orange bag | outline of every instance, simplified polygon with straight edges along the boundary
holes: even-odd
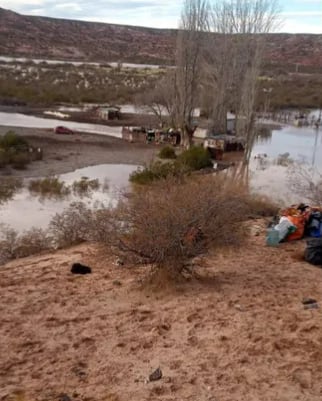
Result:
[[[306,217],[307,219],[306,215],[289,215],[287,217],[291,223],[292,223],[297,227],[296,231],[288,236],[287,235],[286,241],[290,241],[302,239],[304,235],[305,229]]]

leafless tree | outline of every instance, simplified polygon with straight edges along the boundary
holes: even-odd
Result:
[[[185,0],[182,13],[180,27],[177,40],[176,68],[175,73],[175,119],[177,127],[181,129],[184,145],[188,147],[190,146],[194,129],[193,125],[194,111],[198,104],[201,79],[202,50],[203,50],[205,34],[209,27],[208,20],[208,14],[209,8],[207,0]]]
[[[172,126],[176,125],[175,124],[175,89],[174,85],[175,73],[173,70],[169,70],[156,84],[154,88],[138,95],[135,100],[136,106],[145,111],[152,112],[157,118],[161,127],[167,122]]]
[[[257,91],[257,86],[266,34],[273,30],[278,22],[279,9],[277,0],[216,0],[211,8],[210,30],[215,33],[212,40],[208,41],[208,45],[205,59],[204,76],[207,83],[207,91],[211,90],[213,94],[212,129],[223,134],[226,130],[226,115],[229,110],[233,110],[236,115],[236,127],[237,135],[242,136],[246,141],[245,160],[248,160],[255,137],[255,103]]]

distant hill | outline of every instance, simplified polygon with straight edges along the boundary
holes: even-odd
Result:
[[[71,60],[82,60],[104,62],[116,61],[153,64],[173,64],[176,35],[176,30],[147,28],[130,26],[59,19],[44,17],[22,15],[0,8],[0,55],[5,56]],[[309,67],[322,68],[322,35],[302,34],[270,34],[268,38],[265,58],[269,64],[284,65],[289,67],[298,64]]]

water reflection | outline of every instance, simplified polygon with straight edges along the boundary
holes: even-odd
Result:
[[[132,165],[98,165],[77,170],[71,173],[64,174],[59,177],[60,181],[64,182],[66,186],[71,187],[75,181],[81,181],[82,177],[86,177],[90,180],[97,180],[101,183],[98,188],[92,190],[84,196],[80,195],[77,191],[72,190],[68,196],[58,197],[53,197],[33,196],[28,189],[28,182],[26,182],[24,188],[14,194],[13,198],[6,203],[0,206],[0,223],[10,226],[20,232],[32,228],[30,227],[46,228],[50,220],[56,213],[60,213],[69,207],[71,203],[83,200],[86,205],[90,207],[101,205],[106,207],[116,204],[120,191],[128,185],[128,180],[130,173],[134,171],[137,167]]]
[[[269,127],[262,126],[258,128],[258,129],[256,141],[257,144],[265,145],[270,143],[272,139],[272,129]]]
[[[303,200],[303,195],[298,195],[291,189],[289,184],[290,176],[290,167],[294,168],[302,166],[312,171],[312,177],[313,181],[319,177],[319,174],[322,170],[322,130],[311,128],[300,128],[287,126],[279,130],[273,130],[265,136],[260,135],[257,139],[252,152],[252,156],[249,164],[251,188],[255,191],[266,195],[280,202],[295,202]]]

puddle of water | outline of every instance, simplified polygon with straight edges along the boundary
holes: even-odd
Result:
[[[92,191],[90,197],[82,197],[72,194],[64,198],[57,199],[51,198],[46,198],[42,199],[37,196],[32,195],[26,187],[20,191],[8,202],[0,206],[0,223],[10,226],[18,231],[28,230],[33,227],[42,228],[46,228],[54,214],[63,212],[72,202],[83,201],[90,207],[94,207],[96,203],[108,206],[117,202],[118,196],[120,191],[128,186],[128,179],[131,172],[135,170],[138,166],[128,165],[116,165],[108,164],[106,165],[100,165],[79,169],[71,173],[64,174],[58,177],[68,185],[72,184],[74,181],[79,180],[83,177],[87,177],[90,179],[98,179],[102,185],[106,180],[108,184],[107,190],[101,186],[98,190]],[[25,185],[28,185],[28,181],[26,181]]]
[[[295,203],[301,201],[305,201],[302,196],[291,191],[288,176],[288,167],[284,166],[278,165],[277,160],[279,155],[289,153],[289,158],[293,160],[295,166],[304,166],[317,172],[322,172],[322,129],[318,130],[310,128],[284,127],[281,129],[272,131],[271,135],[258,138],[253,150],[252,157],[250,162],[251,180],[251,186],[254,192],[260,193],[268,196],[277,201],[283,201],[287,203]],[[257,154],[266,154],[267,158],[254,159]],[[319,177],[316,173],[315,177]]]
[[[64,121],[53,119],[42,118],[18,113],[14,113],[0,112],[0,125],[6,126],[17,127],[52,129],[58,126],[63,125],[73,130],[82,132],[93,133],[101,135],[110,136],[121,138],[122,134],[121,133],[122,127],[111,127],[103,125],[95,124],[88,124],[69,121]]]

